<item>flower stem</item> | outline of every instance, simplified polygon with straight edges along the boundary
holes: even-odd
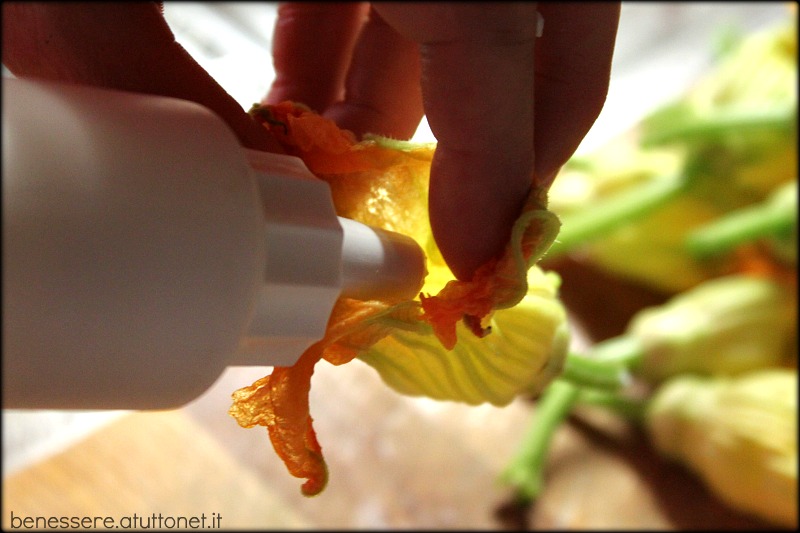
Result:
[[[553,257],[570,251],[576,247],[619,227],[626,223],[639,219],[656,208],[663,205],[683,190],[685,185],[685,180],[678,177],[663,177],[631,188],[587,208],[571,213],[560,215],[562,226],[556,240],[547,252],[547,257]]]
[[[576,386],[558,378],[548,386],[538,401],[533,423],[528,427],[519,450],[501,476],[502,480],[515,488],[519,500],[529,502],[535,499],[541,492],[545,460],[555,433],[559,426],[568,415],[578,397],[580,389]]]
[[[581,389],[575,401],[577,403],[602,407],[610,410],[630,421],[636,424],[640,424],[644,418],[646,406],[646,402],[641,400],[637,400],[612,392],[594,389]]]
[[[607,339],[597,343],[589,349],[589,356],[597,360],[608,364],[612,363],[623,367],[627,369],[633,369],[639,364],[644,356],[645,349],[641,342],[638,338],[623,334],[618,336]]]
[[[692,143],[715,138],[727,133],[734,132],[738,135],[750,133],[755,134],[761,134],[765,131],[788,131],[796,121],[796,106],[786,106],[779,108],[764,110],[760,109],[743,111],[739,110],[721,111],[707,117],[691,116],[687,118],[683,116],[677,117],[671,121],[659,120],[658,127],[644,133],[641,139],[641,146],[647,148],[677,141]]]
[[[631,378],[627,368],[623,364],[600,360],[575,353],[571,353],[566,357],[564,368],[560,377],[576,386],[587,386],[613,390],[621,388],[630,383]]]
[[[620,336],[598,343],[587,356],[572,354],[568,355],[564,374],[549,385],[538,400],[534,417],[523,437],[517,452],[501,476],[501,480],[513,487],[521,502],[531,502],[541,493],[545,462],[556,430],[579,401],[602,405],[624,414],[631,420],[636,420],[642,407],[608,390],[619,388],[629,377],[628,369],[638,364],[643,355],[643,348],[637,340],[626,336]],[[597,372],[597,376],[591,377],[592,372]]]
[[[797,184],[795,180],[777,191],[767,201],[733,211],[701,227],[687,235],[685,245],[689,252],[699,258],[708,257],[724,253],[741,244],[765,237],[787,234],[797,223],[798,208],[797,201]]]

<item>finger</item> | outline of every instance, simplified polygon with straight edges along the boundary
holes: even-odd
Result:
[[[380,6],[382,16],[420,43],[424,105],[429,124],[438,142],[432,166],[429,202],[431,227],[438,246],[453,273],[460,279],[469,279],[477,267],[499,254],[508,241],[512,224],[518,216],[531,185],[533,172],[533,57],[536,28],[535,3],[504,4],[428,3],[401,5],[388,3]]]
[[[278,9],[278,15],[273,36],[273,58],[276,76],[264,102],[273,104],[285,100],[300,102],[320,113],[334,102],[344,98],[344,82],[352,51],[360,30],[366,20],[369,3],[282,3]]]
[[[619,18],[620,4],[613,3],[539,3],[539,9],[545,21],[543,35],[537,40],[535,96],[535,127],[538,134],[535,143],[535,174],[542,185],[548,186],[559,169],[575,151],[601,111],[607,95],[614,46]]]
[[[64,4],[56,2],[23,3],[3,3],[3,62],[15,75],[41,78],[186,99],[202,104],[218,114],[231,128],[245,146],[263,150],[280,151],[279,145],[265,129],[252,120],[236,101],[203,70],[175,40],[156,3],[105,3]]]
[[[420,68],[418,45],[402,36],[384,21],[376,11],[372,10],[357,42],[346,79],[344,98],[327,109],[324,114],[335,121],[339,126],[352,131],[360,136],[366,133],[374,133],[393,138],[408,139],[413,136],[424,113],[420,83]]]

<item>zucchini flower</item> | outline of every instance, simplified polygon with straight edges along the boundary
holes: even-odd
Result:
[[[543,484],[545,461],[556,430],[576,404],[588,404],[605,408],[638,425],[645,420],[649,402],[630,395],[631,370],[651,383],[707,383],[709,379],[749,375],[754,372],[786,371],[790,366],[796,383],[796,292],[772,278],[733,275],[706,281],[660,306],[643,309],[632,318],[626,333],[594,345],[585,356],[571,352],[566,359],[562,374],[545,389],[538,402],[534,419],[524,434],[522,444],[502,474],[502,481],[511,486],[520,500],[531,501],[539,495]],[[684,435],[678,427],[661,423],[659,437],[677,442],[684,438],[690,447],[694,437]],[[650,413],[656,413],[666,401],[666,384],[654,389],[662,398]],[[687,400],[686,410],[695,405]],[[795,458],[794,469],[795,484],[797,467]]]
[[[743,269],[741,257],[717,253],[727,242],[708,242],[692,237],[687,247],[687,236],[735,211],[757,206],[783,185],[797,179],[797,58],[796,15],[792,13],[791,21],[744,37],[686,95],[643,120],[634,137],[626,137],[565,166],[551,190],[551,204],[562,220],[562,232],[547,257],[578,250],[582,259],[618,276],[662,292],[675,293],[688,289],[705,280]],[[792,248],[780,230],[765,236],[776,260],[792,256]],[[776,205],[759,221],[776,230],[787,226],[791,209]],[[606,159],[616,157],[630,168],[613,169]],[[581,197],[575,192],[574,184],[589,183]],[[607,176],[609,169],[628,179],[610,180]],[[737,240],[748,236],[738,232]],[[663,165],[653,169],[655,161]]]
[[[656,392],[646,409],[645,426],[655,448],[665,456],[682,463],[695,472],[720,499],[733,507],[780,526],[797,527],[798,514],[797,497],[798,456],[797,451],[797,369],[769,369],[734,377],[719,377],[679,376],[663,384]]]
[[[780,366],[796,358],[797,326],[796,293],[771,278],[740,275],[731,275],[706,281],[690,290],[675,296],[663,305],[642,309],[632,318],[624,335],[598,343],[591,352],[594,356],[628,361],[638,375],[651,382],[657,382],[682,373],[693,373],[719,375],[734,375],[760,368]]]
[[[492,334],[481,337],[474,335],[463,322],[456,325],[457,341],[451,351],[445,350],[428,328],[399,329],[360,354],[359,358],[377,371],[385,383],[402,394],[454,401],[475,405],[486,402],[502,407],[521,394],[537,395],[561,373],[570,341],[565,309],[556,296],[560,281],[554,273],[542,271],[534,266],[527,274],[529,291],[515,307],[494,311],[488,324]]]
[[[733,208],[736,202],[748,202],[749,197],[761,199],[781,183],[796,178],[797,157],[797,17],[793,13],[788,21],[746,36],[721,56],[711,72],[700,80],[684,98],[661,109],[644,121],[644,132],[640,140],[642,148],[673,146],[685,150],[690,156],[700,156],[704,161],[703,175],[708,172],[709,200]],[[714,191],[724,193],[720,198]]]
[[[306,108],[288,101],[272,106],[256,106],[250,113],[274,134],[287,153],[301,157],[311,171],[330,185],[337,215],[404,234],[416,240],[427,254],[427,274],[421,293],[413,299],[378,299],[365,301],[342,297],[336,302],[323,339],[310,346],[292,367],[275,367],[270,375],[234,392],[230,413],[242,427],[266,426],[273,447],[293,476],[305,479],[300,491],[307,496],[319,494],[326,486],[329,472],[313,426],[309,400],[312,373],[319,362],[341,365],[359,358],[377,370],[385,382],[400,393],[468,403],[506,405],[519,395],[539,392],[561,372],[570,339],[565,310],[558,298],[559,276],[541,271],[536,264],[556,237],[561,223],[547,208],[547,194],[535,186],[515,223],[503,254],[482,265],[469,281],[454,279],[433,239],[427,214],[427,194],[430,166],[435,146],[368,136],[359,142],[352,133]]]

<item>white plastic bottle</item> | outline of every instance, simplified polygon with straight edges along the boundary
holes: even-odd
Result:
[[[333,303],[341,294],[364,299],[388,294],[414,296],[425,274],[423,253],[412,239],[336,217],[328,185],[312,176],[299,158],[243,150],[225,123],[205,107],[181,100],[48,82],[3,78],[3,408],[136,409],[171,408],[187,403],[205,391],[229,365],[290,366],[309,345],[323,336]]]

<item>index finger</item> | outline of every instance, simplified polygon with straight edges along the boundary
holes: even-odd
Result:
[[[539,8],[548,27],[538,42],[536,76],[535,126],[539,134],[535,144],[536,153],[535,172],[540,185],[549,185],[558,170],[574,152],[598,116],[605,102],[608,89],[613,53],[620,13],[620,2],[595,2],[589,3],[541,3]]]
[[[534,85],[534,43],[536,36],[536,3],[440,3],[404,4],[375,4],[382,16],[403,34],[420,43],[424,107],[430,127],[438,142],[432,165],[429,201],[431,227],[440,251],[457,278],[468,279],[477,267],[499,254],[509,239],[511,226],[518,216],[532,184],[534,157],[533,89]]]

